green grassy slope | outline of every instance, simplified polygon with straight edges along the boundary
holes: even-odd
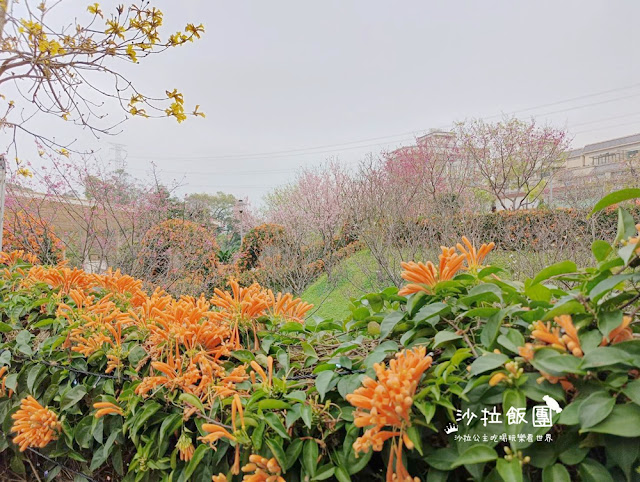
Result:
[[[385,287],[376,285],[375,263],[369,251],[364,249],[343,260],[336,268],[330,281],[326,274],[321,276],[302,293],[301,298],[306,301],[315,305],[311,313],[326,318],[340,319],[349,314],[348,305],[349,298],[359,297],[369,292],[378,290]]]

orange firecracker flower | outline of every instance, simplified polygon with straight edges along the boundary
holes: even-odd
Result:
[[[13,390],[11,389],[10,388],[7,394],[6,389],[6,377],[8,370],[9,369],[5,366],[4,366],[0,368],[0,397],[4,397],[6,394],[10,398],[13,394]]]
[[[542,321],[538,321],[533,324],[533,329],[531,335],[533,339],[563,351],[567,349],[560,333],[560,328],[556,327],[551,327],[551,322],[543,323]]]
[[[305,302],[299,298],[295,298],[289,293],[284,294],[279,292],[276,296],[271,290],[267,290],[267,297],[269,304],[268,314],[274,318],[280,318],[286,321],[292,321],[300,323],[303,323],[307,312],[313,308],[313,305]]]
[[[632,319],[630,316],[624,316],[621,324],[610,332],[608,337],[603,337],[601,344],[602,347],[610,343],[615,344],[625,341],[633,339],[633,334],[632,330],[630,326]]]
[[[440,263],[438,269],[430,260],[425,264],[421,262],[406,262],[400,263],[404,270],[401,275],[403,279],[411,282],[399,291],[399,295],[405,296],[422,291],[431,294],[434,286],[441,281],[450,280],[462,267],[465,257],[465,255],[457,254],[455,248],[441,247],[442,252],[439,256]]]
[[[243,478],[243,482],[284,482],[285,480],[281,475],[281,469],[275,458],[268,459],[258,455],[252,454],[249,458],[250,463],[241,468],[246,474]]]
[[[219,425],[207,423],[202,425],[202,428],[205,432],[209,432],[206,436],[198,437],[198,440],[209,444],[213,448],[215,448],[214,445],[219,439],[224,438],[235,442],[236,438],[223,427]]]
[[[123,411],[118,405],[108,402],[97,402],[93,404],[93,408],[97,410],[94,416],[96,418],[100,418],[106,415],[112,414],[123,415]]]
[[[211,303],[221,310],[215,314],[217,320],[227,323],[232,328],[231,339],[232,344],[238,348],[241,346],[240,339],[240,327],[244,327],[251,326],[254,334],[254,348],[257,350],[259,346],[257,335],[257,325],[256,320],[265,314],[266,310],[269,306],[269,301],[266,294],[257,282],[246,288],[240,286],[236,279],[231,279],[229,283],[232,289],[231,293],[215,288],[214,295],[211,299]]]
[[[213,475],[212,478],[212,482],[228,482],[227,476],[225,474],[221,473],[217,474],[219,475]]]
[[[2,264],[10,266],[16,264],[17,260],[22,260],[34,265],[39,263],[38,257],[30,253],[28,253],[23,250],[14,250],[16,251],[6,252],[0,251],[0,264]]]
[[[368,427],[364,434],[356,440],[353,446],[356,452],[366,452],[371,448],[375,451],[381,451],[386,440],[393,439],[386,481],[411,479],[402,462],[402,448],[404,444],[410,449],[414,447],[405,430],[411,426],[410,415],[414,396],[423,373],[432,365],[432,356],[426,356],[426,347],[418,347],[411,350],[406,350],[397,354],[395,359],[390,361],[388,369],[384,364],[375,364],[374,368],[378,381],[365,377],[363,381],[363,386],[347,396],[347,401],[356,407],[354,422],[357,427]],[[394,457],[396,462],[394,472],[393,465]]]
[[[56,414],[48,408],[41,406],[33,397],[29,396],[22,400],[20,408],[11,418],[15,421],[10,431],[18,434],[13,440],[15,444],[19,445],[20,452],[24,452],[28,447],[44,448],[51,440],[56,440],[62,429],[61,425]]]
[[[255,361],[251,361],[250,364],[254,371],[259,374],[262,380],[262,384],[269,388],[270,388],[272,384],[273,370],[273,357],[269,356],[267,359],[267,365],[268,375],[260,365]],[[255,384],[255,376],[252,372],[252,380]]]
[[[477,251],[475,247],[464,235],[461,239],[466,247],[459,243],[456,245],[458,249],[464,256],[467,264],[467,268],[473,271],[480,269],[482,266],[482,262],[489,252],[495,247],[495,243],[492,242],[488,244],[482,244],[480,248]]]
[[[566,333],[562,335],[562,339],[568,349],[575,357],[582,357],[583,355],[577,330],[574,325],[570,315],[562,315],[553,319],[564,331]]]

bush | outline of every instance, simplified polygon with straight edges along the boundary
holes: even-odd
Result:
[[[206,228],[188,220],[176,219],[171,219],[157,224],[148,230],[141,242],[141,248],[138,261],[138,267],[141,277],[150,282],[177,294],[198,294],[203,291],[210,291],[209,280],[215,278],[217,245],[214,233]]]
[[[3,247],[5,251],[15,251],[22,250],[37,257],[43,263],[54,264],[63,260],[64,254],[64,245],[54,232],[50,224],[39,218],[25,212],[17,212],[15,215],[7,217],[3,225]]]
[[[511,281],[497,268],[482,265],[492,245],[443,248],[439,264],[405,263],[402,277],[410,282],[401,289],[391,288],[352,301],[347,320],[303,319],[311,307],[288,295],[275,295],[256,284],[244,288],[232,281],[230,291],[216,290],[211,300],[184,296],[177,300],[161,292],[144,293],[141,282],[118,272],[95,276],[64,267],[32,266],[15,254],[3,254],[0,287],[3,296],[0,355],[2,437],[0,447],[6,470],[21,474],[38,469],[30,461],[36,457],[50,479],[70,468],[98,479],[195,481],[254,480],[411,480],[419,475],[427,480],[544,481],[635,480],[640,446],[640,341],[638,337],[640,237],[630,215],[619,208],[620,230],[612,244],[600,240],[591,246],[597,265],[579,270],[573,262],[554,263],[523,283]]]

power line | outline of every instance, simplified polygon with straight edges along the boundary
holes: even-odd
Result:
[[[411,135],[415,136],[428,130],[422,129],[393,135],[376,137],[334,144],[330,144],[312,147],[253,153],[236,153],[205,156],[189,156],[185,157],[167,156],[163,157],[155,156],[130,156],[131,158],[140,159],[165,160],[224,160],[259,159],[304,154],[317,154],[385,145],[389,143],[381,143],[358,146],[342,149],[329,149],[334,147],[348,146],[376,140],[389,139]],[[506,115],[512,115],[576,101],[634,88],[640,87],[640,83],[630,85],[579,96],[567,99],[516,110],[510,112],[486,116],[480,119],[486,120]],[[545,113],[540,115],[545,116],[617,101],[639,96],[639,93],[615,98]],[[440,129],[450,128],[453,124],[448,124]],[[400,139],[396,142],[402,142],[408,139]]]

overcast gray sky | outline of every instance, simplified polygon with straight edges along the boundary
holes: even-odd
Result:
[[[110,158],[108,141],[124,144],[130,173],[142,177],[155,160],[164,181],[181,180],[181,193],[226,191],[258,201],[269,190],[292,179],[300,166],[318,164],[333,156],[352,166],[366,154],[410,143],[413,135],[469,117],[488,117],[518,111],[517,115],[567,128],[574,137],[574,146],[640,131],[640,65],[638,61],[640,1],[435,1],[329,0],[312,2],[266,0],[244,1],[155,1],[164,12],[168,32],[189,22],[204,23],[207,32],[201,40],[146,61],[130,70],[132,80],[153,93],[178,86],[190,107],[199,103],[207,119],[191,119],[179,125],[172,120],[132,119],[125,124],[123,134],[100,142],[104,159]],[[65,0],[59,10],[70,15],[85,9],[89,2]]]

